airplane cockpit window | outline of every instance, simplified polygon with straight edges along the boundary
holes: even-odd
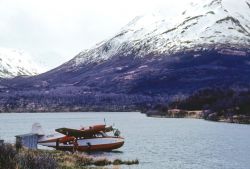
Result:
[[[103,137],[107,137],[109,135],[105,134],[107,133],[101,132],[103,136]]]
[[[98,137],[103,137],[102,133],[96,133],[95,136]]]
[[[98,132],[100,133],[96,133],[95,136],[96,137],[106,137],[107,135],[107,134],[103,132]]]

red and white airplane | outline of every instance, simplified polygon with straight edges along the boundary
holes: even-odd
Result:
[[[86,152],[95,151],[110,151],[114,149],[117,149],[123,146],[124,142],[124,138],[120,136],[120,131],[117,129],[115,129],[111,126],[107,126],[103,124],[99,125],[95,125],[86,127],[83,127],[79,129],[64,128],[60,128],[56,129],[56,133],[49,135],[45,135],[39,123],[35,123],[32,127],[32,133],[36,133],[39,137],[38,141],[38,145],[40,145],[54,148],[58,150],[75,151],[88,151]],[[113,132],[113,136],[110,136],[106,133],[110,133]]]

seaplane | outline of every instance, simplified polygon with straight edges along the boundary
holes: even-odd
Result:
[[[32,133],[38,134],[38,145],[54,148],[58,150],[71,151],[83,151],[87,152],[98,151],[111,151],[119,148],[123,146],[124,142],[124,138],[120,136],[120,130],[116,129],[111,126],[108,126],[104,124],[90,126],[86,127],[82,127],[78,129],[68,128],[61,128],[55,129],[55,133],[49,135],[45,135],[40,124],[36,123],[32,125]],[[107,133],[113,133],[111,135]]]

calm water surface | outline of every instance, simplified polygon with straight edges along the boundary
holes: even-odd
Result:
[[[118,150],[120,151],[93,154],[93,156],[104,156],[109,158],[134,159],[139,159],[141,165],[135,166],[124,166],[121,168],[125,168],[166,169],[216,169],[245,169],[250,168],[250,125],[244,125],[208,122],[203,120],[189,119],[174,119],[148,118],[144,115],[139,113],[121,113],[119,112],[115,113],[39,113],[33,114],[29,113],[15,114],[0,114],[0,137],[10,142],[14,142],[14,136],[20,134],[30,132],[31,126],[34,122],[40,122],[46,132],[51,133],[55,128],[66,127],[78,128],[81,126],[87,126],[93,124],[103,123],[104,117],[109,124],[115,124],[115,127],[119,128],[126,140],[124,146]]]

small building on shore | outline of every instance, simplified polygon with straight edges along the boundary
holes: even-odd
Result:
[[[15,136],[16,138],[16,144],[23,146],[30,149],[37,149],[38,139],[38,134],[31,133],[27,134],[19,135]]]

